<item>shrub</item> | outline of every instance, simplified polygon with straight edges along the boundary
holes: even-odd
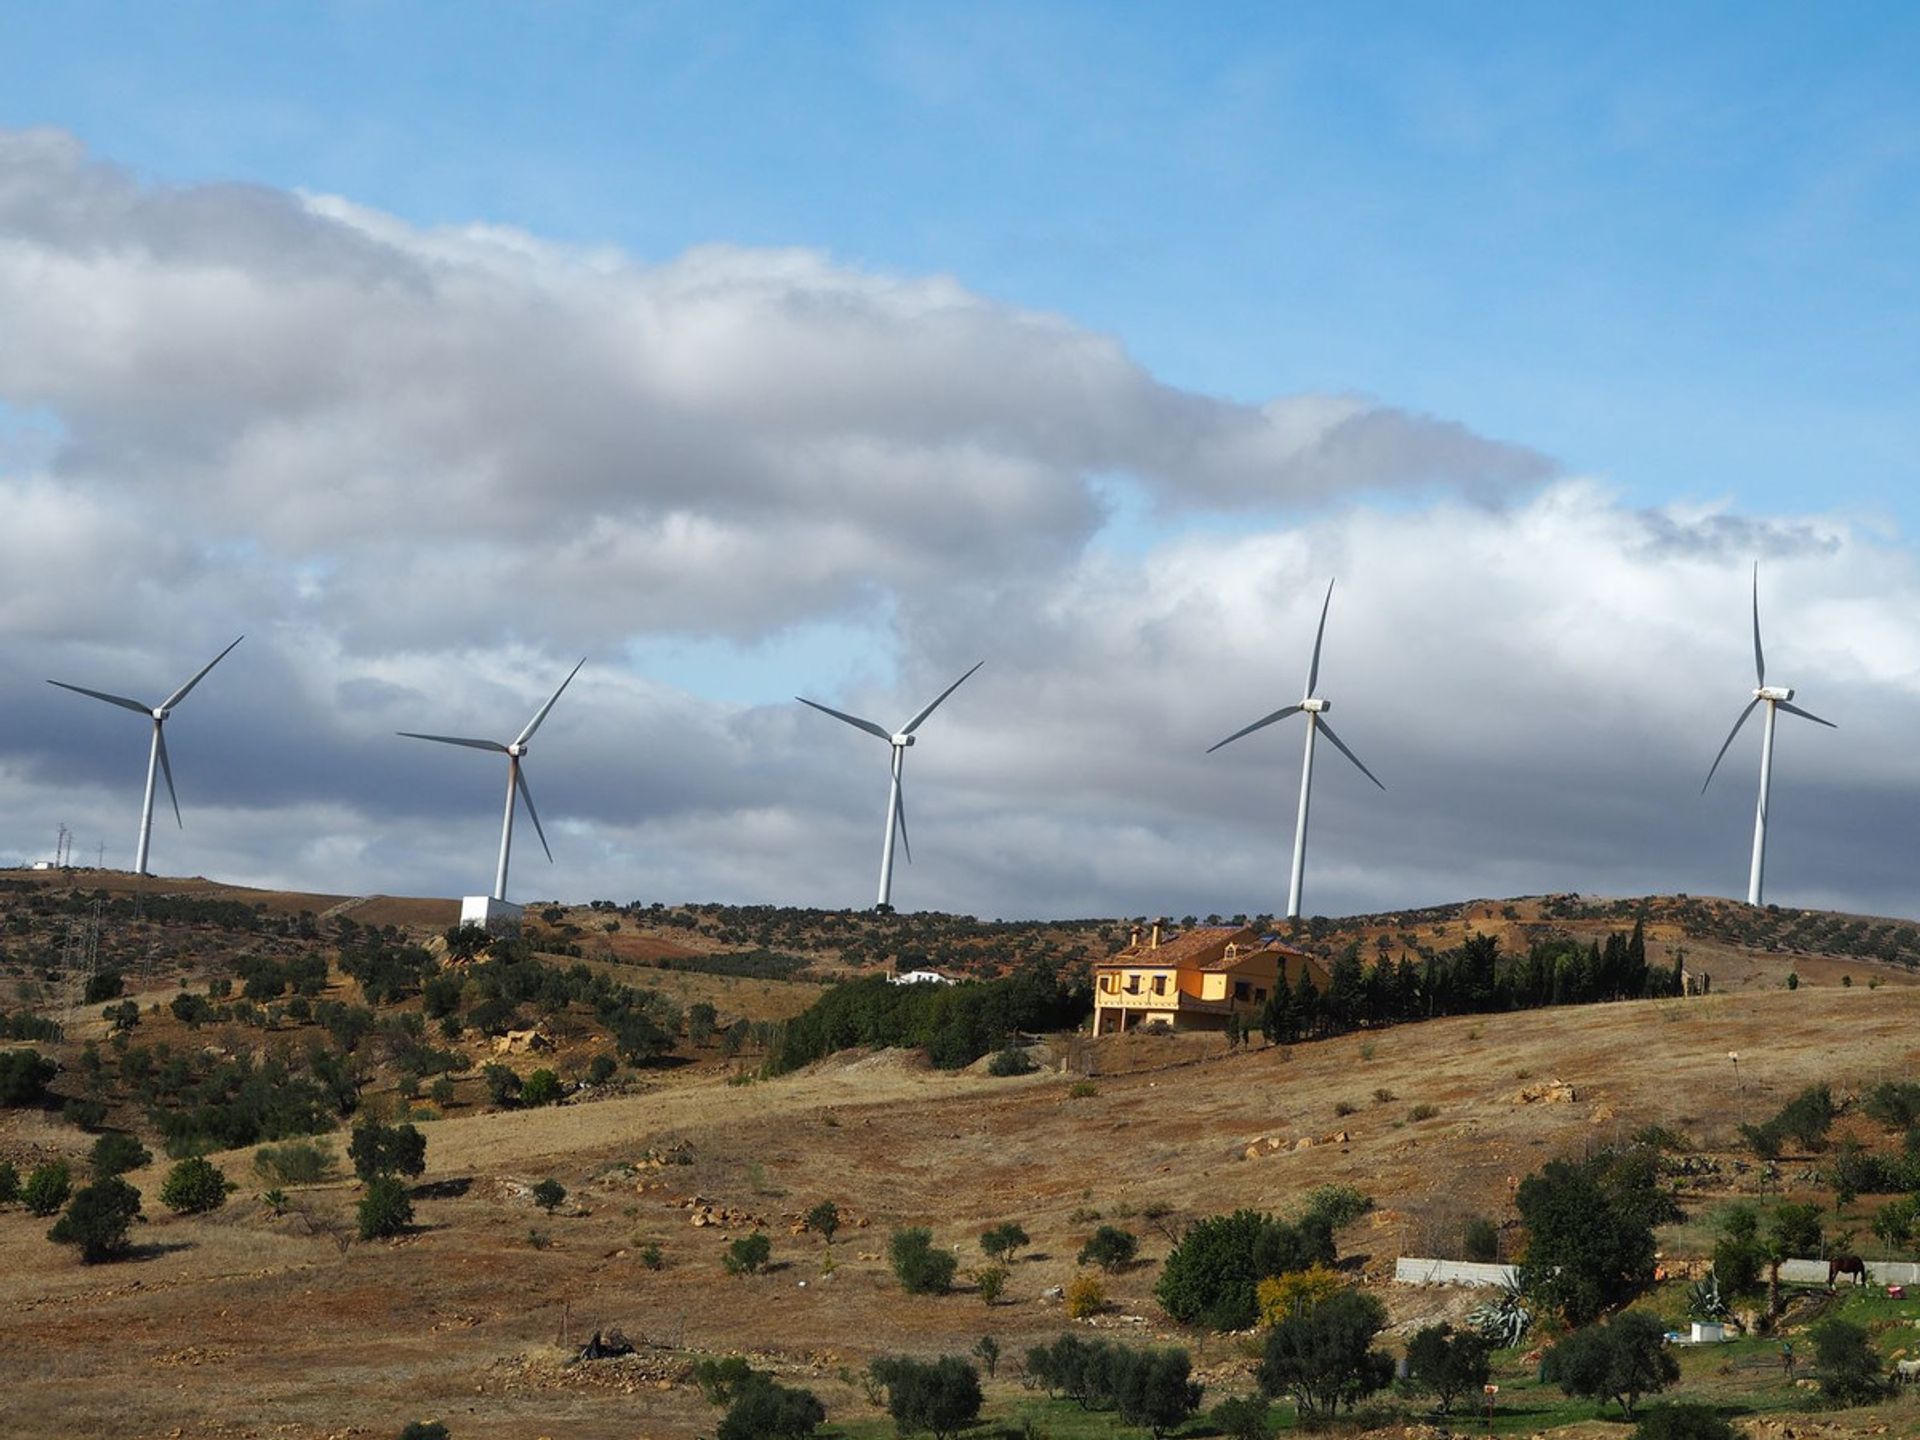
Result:
[[[89,1161],[92,1174],[97,1181],[143,1167],[152,1160],[152,1155],[136,1137],[122,1132],[110,1132],[99,1137],[92,1148]]]
[[[1136,1350],[1124,1348],[1117,1354],[1113,1382],[1116,1408],[1123,1423],[1147,1429],[1154,1440],[1161,1440],[1170,1430],[1181,1425],[1198,1409],[1204,1388],[1191,1380],[1191,1362],[1187,1351],[1177,1348]]]
[[[1740,1440],[1740,1432],[1711,1405],[1697,1402],[1678,1402],[1648,1407],[1641,1415],[1633,1433],[1633,1440]]]
[[[1498,1227],[1487,1217],[1473,1217],[1466,1222],[1463,1233],[1463,1248],[1466,1259],[1472,1262],[1491,1263],[1498,1261],[1500,1240]]]
[[[1138,1248],[1138,1238],[1130,1232],[1111,1225],[1101,1225],[1082,1247],[1077,1256],[1077,1263],[1083,1265],[1094,1264],[1111,1274],[1125,1269],[1135,1258]]]
[[[562,1097],[562,1088],[556,1073],[552,1069],[540,1068],[530,1073],[525,1079],[519,1093],[519,1104],[528,1107],[536,1107],[554,1103]]]
[[[1410,1110],[1408,1117],[1409,1122],[1420,1122],[1436,1117],[1440,1112],[1439,1107],[1433,1103],[1423,1102],[1415,1105]]]
[[[831,1245],[833,1237],[840,1225],[840,1215],[836,1204],[829,1199],[818,1202],[806,1212],[803,1223],[808,1231],[819,1234],[827,1244]]]
[[[364,1241],[400,1235],[413,1221],[413,1209],[405,1186],[391,1175],[381,1174],[369,1181],[365,1192],[357,1207],[358,1231]]]
[[[977,1368],[957,1356],[944,1356],[927,1363],[906,1357],[883,1356],[871,1365],[872,1374],[887,1389],[887,1407],[901,1436],[927,1431],[937,1440],[944,1440],[977,1421],[983,1400]]]
[[[0,1205],[17,1203],[20,1197],[21,1181],[16,1167],[9,1161],[0,1160]]]
[[[1156,1296],[1172,1318],[1183,1323],[1203,1323],[1219,1331],[1250,1328],[1258,1316],[1255,1289],[1261,1279],[1337,1259],[1330,1226],[1324,1214],[1310,1213],[1295,1226],[1249,1209],[1205,1219],[1189,1227],[1168,1257],[1156,1289]]]
[[[531,1195],[534,1202],[550,1215],[565,1201],[568,1192],[562,1184],[551,1176],[537,1183],[532,1189]]]
[[[293,1140],[281,1144],[260,1147],[254,1154],[254,1167],[264,1178],[282,1184],[306,1184],[317,1183],[330,1177],[335,1162],[329,1147],[309,1140]]]
[[[1355,1290],[1344,1290],[1318,1306],[1285,1318],[1267,1332],[1258,1373],[1259,1385],[1268,1396],[1290,1395],[1303,1417],[1334,1416],[1343,1402],[1349,1406],[1386,1386],[1394,1369],[1391,1357],[1370,1347],[1386,1320],[1384,1308],[1376,1298]]]
[[[726,1405],[753,1383],[766,1383],[767,1377],[755,1371],[744,1357],[734,1355],[718,1359],[704,1358],[695,1363],[692,1373],[695,1383],[708,1403],[715,1406]]]
[[[371,1181],[378,1177],[400,1175],[417,1176],[424,1172],[426,1137],[412,1124],[390,1126],[367,1120],[353,1129],[348,1152],[356,1176],[363,1181]]]
[[[483,1067],[483,1078],[487,1086],[490,1099],[494,1105],[503,1107],[513,1104],[521,1091],[523,1083],[517,1072],[505,1065],[494,1062]]]
[[[1256,1395],[1228,1399],[1213,1407],[1208,1417],[1210,1424],[1229,1440],[1265,1440],[1269,1433],[1268,1424],[1271,1405],[1265,1397]]]
[[[716,1431],[716,1440],[800,1440],[813,1435],[827,1416],[824,1407],[812,1391],[784,1386],[761,1378],[757,1383],[748,1384],[734,1399]]]
[[[767,1267],[771,1254],[771,1243],[765,1232],[757,1232],[733,1239],[723,1260],[724,1268],[730,1275],[755,1274]]]
[[[0,1051],[0,1106],[21,1107],[39,1104],[44,1097],[47,1086],[58,1072],[55,1063],[31,1049]]]
[[[66,1101],[62,1108],[62,1118],[79,1128],[92,1131],[103,1128],[107,1112],[105,1103],[96,1099],[74,1098]]]
[[[1453,1402],[1462,1395],[1477,1391],[1487,1383],[1490,1371],[1489,1348],[1485,1340],[1470,1330],[1455,1331],[1450,1324],[1426,1326],[1413,1335],[1408,1344],[1406,1354],[1409,1372],[1414,1382],[1435,1396],[1442,1414],[1450,1413]]]
[[[443,1422],[425,1422],[415,1421],[409,1423],[399,1434],[398,1440],[451,1440],[450,1432]]]
[[[974,1345],[972,1353],[979,1358],[989,1378],[993,1378],[997,1371],[997,1365],[1001,1352],[1000,1343],[991,1335],[983,1335]]]
[[[997,1261],[1011,1263],[1018,1249],[1030,1243],[1030,1238],[1024,1228],[1015,1222],[1009,1221],[991,1228],[982,1234],[979,1242],[983,1252]]]
[[[1542,1380],[1559,1385],[1566,1394],[1598,1401],[1616,1400],[1629,1421],[1634,1417],[1634,1407],[1642,1395],[1662,1390],[1679,1378],[1678,1364],[1666,1347],[1664,1322],[1645,1311],[1622,1311],[1605,1322],[1572,1333],[1545,1352],[1540,1371]]]
[[[890,1262],[894,1274],[908,1294],[944,1294],[950,1291],[958,1264],[953,1254],[933,1248],[931,1231],[925,1227],[907,1227],[893,1232],[889,1243]]]
[[[217,1167],[203,1157],[191,1157],[175,1164],[164,1180],[160,1193],[161,1202],[177,1214],[203,1214],[217,1209],[225,1204],[227,1196],[225,1177]]]
[[[971,1272],[971,1276],[984,1303],[990,1306],[994,1304],[1003,1292],[1009,1272],[1006,1267],[999,1265],[987,1265]]]
[[[1358,1220],[1373,1209],[1374,1203],[1370,1196],[1350,1185],[1329,1184],[1315,1188],[1307,1197],[1306,1215],[1323,1217],[1331,1229],[1339,1229]]]
[[[43,1218],[55,1213],[66,1204],[72,1190],[70,1169],[65,1161],[53,1161],[40,1166],[30,1173],[21,1191],[21,1202],[30,1214]]]
[[[1104,1285],[1098,1277],[1088,1274],[1078,1274],[1065,1286],[1064,1299],[1066,1311],[1070,1319],[1084,1319],[1101,1312],[1107,1304],[1107,1293]]]
[[[589,1083],[597,1086],[605,1084],[612,1079],[618,1068],[617,1061],[611,1055],[601,1054],[595,1056],[589,1066],[588,1073]]]
[[[1815,1348],[1816,1374],[1824,1394],[1838,1405],[1853,1405],[1868,1403],[1885,1395],[1888,1388],[1882,1372],[1882,1362],[1865,1329],[1844,1320],[1830,1319],[1814,1327],[1811,1333]]]
[[[1783,1254],[1790,1256],[1817,1256],[1822,1252],[1823,1238],[1819,1207],[1810,1203],[1787,1203],[1778,1207],[1774,1213],[1771,1228],[1772,1238]]]
[[[78,1246],[84,1264],[102,1263],[122,1257],[129,1248],[128,1233],[132,1222],[141,1212],[140,1194],[134,1187],[116,1176],[109,1176],[74,1193],[66,1214],[47,1232],[53,1242]]]
[[[664,1258],[660,1247],[657,1242],[648,1242],[638,1251],[639,1259],[644,1267],[652,1271],[658,1271],[664,1268]]]
[[[1068,1098],[1077,1099],[1094,1098],[1098,1093],[1098,1087],[1096,1083],[1088,1078],[1074,1082],[1068,1089]]]
[[[1263,1279],[1255,1286],[1260,1322],[1269,1326],[1302,1310],[1312,1308],[1330,1298],[1342,1289],[1342,1282],[1336,1272],[1318,1263],[1302,1271],[1292,1271]]]
[[[1025,1050],[1013,1045],[1008,1045],[993,1055],[988,1064],[989,1075],[1002,1078],[1022,1076],[1033,1073],[1038,1067]]]

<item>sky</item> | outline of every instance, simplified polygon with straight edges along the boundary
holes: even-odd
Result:
[[[45,686],[47,678],[159,700],[241,632],[248,636],[167,726],[185,828],[162,802],[154,869],[341,893],[477,893],[490,880],[505,776],[497,757],[396,738],[397,729],[510,739],[584,654],[527,763],[555,864],[520,822],[514,896],[870,904],[886,805],[886,746],[793,702],[803,695],[895,726],[980,660],[907,757],[914,860],[895,876],[897,905],[1008,917],[1272,911],[1284,904],[1301,754],[1297,719],[1206,756],[1206,746],[1299,695],[1327,582],[1335,581],[1321,679],[1337,729],[1387,790],[1319,749],[1305,910],[1332,914],[1539,891],[1744,893],[1759,738],[1750,725],[1703,797],[1699,782],[1753,686],[1749,604],[1756,561],[1770,678],[1840,729],[1780,722],[1768,899],[1919,916],[1920,770],[1909,743],[1920,685],[1920,280],[1920,19],[1904,6],[1657,7],[980,5],[0,5],[0,860],[45,858],[65,823],[81,856],[130,865],[146,751],[139,717]]]

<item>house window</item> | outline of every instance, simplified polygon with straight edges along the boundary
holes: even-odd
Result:
[[[1153,994],[1158,995],[1165,995],[1167,988],[1167,977],[1163,975],[1158,975],[1153,978]]]
[[[1140,993],[1140,978],[1136,975],[1129,975],[1126,980],[1125,991],[1129,994],[1136,994]]]
[[[1247,982],[1235,982],[1234,989],[1234,997],[1236,1001],[1246,1001],[1250,998],[1251,988]]]
[[[1102,976],[1101,987],[1104,992],[1109,994],[1116,993],[1118,989],[1118,977],[1111,975]]]
[[[1256,1002],[1260,1002],[1266,1000],[1267,992],[1264,987],[1256,987],[1253,993],[1253,997]]]

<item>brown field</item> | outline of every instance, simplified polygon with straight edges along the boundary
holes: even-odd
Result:
[[[9,1435],[387,1437],[409,1418],[443,1418],[461,1440],[483,1437],[687,1437],[712,1430],[713,1415],[683,1374],[694,1355],[742,1351],[816,1389],[837,1421],[876,1413],[835,1373],[891,1349],[963,1352],[990,1330],[1010,1355],[1062,1328],[1062,1310],[1040,1292],[1067,1280],[1094,1213],[1140,1232],[1147,1261],[1113,1282],[1114,1311],[1099,1323],[1131,1338],[1179,1338],[1212,1381],[1245,1368],[1237,1341],[1171,1331],[1150,1295],[1170,1228],[1241,1204],[1287,1212],[1316,1184],[1353,1183],[1380,1203],[1341,1243],[1403,1322],[1451,1302],[1384,1283],[1402,1247],[1426,1248],[1470,1213],[1509,1216],[1508,1185],[1548,1158],[1658,1122],[1724,1154],[1740,1114],[1756,1118],[1815,1080],[1846,1090],[1913,1071],[1920,998],[1911,988],[1860,983],[1450,1019],[1276,1050],[1227,1055],[1219,1039],[1130,1037],[1076,1046],[1097,1093],[1075,1099],[1063,1074],[1010,1079],[932,1072],[901,1052],[844,1056],[779,1081],[729,1085],[729,1066],[710,1062],[662,1072],[639,1093],[541,1111],[458,1114],[431,1124],[418,1232],[392,1244],[345,1243],[355,1189],[343,1181],[297,1191],[287,1217],[268,1216],[246,1152],[217,1157],[241,1190],[214,1218],[174,1219],[156,1203],[161,1166],[132,1177],[149,1199],[135,1261],[87,1269],[16,1208],[0,1216],[0,1430]],[[905,1297],[887,1274],[884,1237],[894,1225],[927,1224],[972,1267],[981,1228],[1013,1217],[1034,1237],[998,1307],[966,1290],[941,1298]],[[602,1325],[664,1344],[635,1361],[564,1368],[561,1346]],[[729,1279],[719,1264],[725,1240],[764,1220],[778,1268],[760,1277]],[[832,1247],[837,1269],[823,1276],[821,1240],[789,1232],[794,1216],[822,1197],[860,1218]],[[71,1130],[39,1116],[11,1116],[8,1146],[72,1148]],[[571,1202],[550,1220],[531,1205],[524,1187],[551,1174],[568,1186]],[[1517,1091],[1551,1077],[1576,1087],[1572,1104],[1519,1104]],[[719,1226],[691,1224],[693,1197],[735,1214]],[[682,1145],[693,1163],[656,1165],[649,1157]],[[652,1273],[637,1255],[652,1240],[667,1263]],[[1438,1106],[1433,1119],[1410,1120],[1414,1104]]]

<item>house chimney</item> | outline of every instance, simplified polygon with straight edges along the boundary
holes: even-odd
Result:
[[[1152,923],[1150,948],[1157,950],[1161,944],[1163,927],[1166,922],[1164,917],[1156,917]]]
[[[1141,925],[1135,924],[1130,927],[1129,942],[1129,948],[1138,950],[1140,944],[1142,933]]]

